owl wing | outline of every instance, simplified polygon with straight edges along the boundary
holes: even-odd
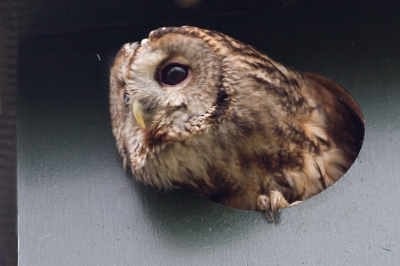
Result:
[[[318,102],[319,106],[325,114],[326,118],[326,131],[330,138],[345,152],[348,157],[347,160],[354,161],[362,145],[364,134],[364,118],[358,105],[348,92],[339,85],[329,79],[313,73],[303,73],[305,82],[304,83],[310,96]]]

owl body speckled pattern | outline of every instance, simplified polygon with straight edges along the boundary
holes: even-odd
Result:
[[[294,202],[306,200],[330,186],[342,176],[352,164],[360,150],[364,133],[363,118],[356,103],[346,91],[332,81],[318,75],[290,70],[255,49],[221,33],[190,27],[159,28],[139,43],[125,44],[117,55],[110,75],[110,108],[114,135],[125,167],[130,167],[135,179],[158,188],[191,187],[209,199],[230,207],[249,210],[265,210],[274,220],[276,209],[283,208]]]

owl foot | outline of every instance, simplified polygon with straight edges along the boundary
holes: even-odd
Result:
[[[276,223],[277,221],[276,213],[277,209],[281,209],[290,206],[289,204],[284,197],[281,192],[277,191],[271,191],[269,196],[265,195],[260,195],[257,199],[257,206],[259,210],[264,211],[266,212],[271,222]],[[296,204],[300,202],[295,202]]]

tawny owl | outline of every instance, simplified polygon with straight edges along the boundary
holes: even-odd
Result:
[[[137,180],[159,188],[190,187],[209,199],[224,205],[240,209],[266,211],[271,220],[276,221],[276,210],[310,198],[335,183],[350,167],[360,150],[364,134],[364,120],[356,102],[343,88],[328,79],[315,74],[299,72],[288,68],[274,61],[254,48],[221,33],[187,26],[162,28],[152,31],[147,38],[140,42],[125,44],[116,56],[110,77],[110,107],[113,130],[125,169],[129,167]]]

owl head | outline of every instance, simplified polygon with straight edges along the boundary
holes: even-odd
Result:
[[[143,39],[140,43],[128,43],[123,46],[116,57],[114,65],[111,70],[110,87],[111,110],[114,132],[119,143],[123,130],[127,134],[144,134],[146,147],[150,148],[176,140],[181,140],[206,129],[224,118],[230,110],[231,101],[240,100],[250,106],[239,108],[244,112],[260,104],[251,99],[264,96],[264,92],[250,92],[249,88],[253,88],[255,84],[268,82],[277,86],[284,81],[288,72],[286,68],[260,53],[253,48],[223,34],[217,32],[184,26],[163,28],[152,31],[147,39]],[[281,94],[286,92],[278,91],[261,104],[268,106],[284,105],[273,102],[274,98],[282,102]],[[250,124],[253,119],[249,111],[243,115],[248,116]],[[277,115],[281,112],[271,110],[271,116]],[[120,152],[124,153],[123,145],[119,144]],[[234,99],[235,90],[239,96]]]

